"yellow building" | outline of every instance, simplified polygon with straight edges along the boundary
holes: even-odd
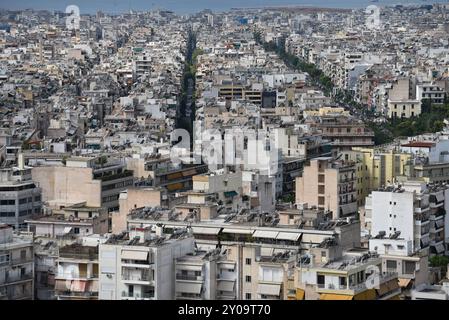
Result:
[[[399,151],[391,150],[384,150],[380,148],[354,148],[350,151],[342,151],[342,159],[348,161],[352,161],[356,163],[356,175],[357,197],[357,202],[359,206],[364,205],[365,198],[371,193],[371,191],[394,182],[399,176],[404,176],[406,173],[406,166],[408,161],[411,160],[412,155],[408,153],[403,153]]]

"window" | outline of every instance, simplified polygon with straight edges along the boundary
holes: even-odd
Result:
[[[0,201],[0,205],[15,205],[15,200],[13,199],[9,200],[2,200]]]
[[[251,293],[246,293],[245,296],[246,300],[251,300]]]
[[[317,275],[317,284],[319,287],[323,287],[325,283],[325,279],[324,275]]]
[[[89,218],[92,218],[92,212],[89,212],[88,215]]]
[[[80,232],[79,228],[74,228],[74,234],[79,234]]]
[[[345,287],[347,286],[347,278],[345,277],[339,277],[339,280],[340,286]]]
[[[387,259],[386,264],[387,269],[396,270],[397,266],[397,261],[393,260],[388,260]]]
[[[251,281],[251,276],[246,276],[245,278],[245,282],[246,282],[250,283]]]
[[[403,264],[403,273],[406,274],[413,274],[415,271],[415,262],[413,261],[404,261]]]
[[[327,252],[325,251],[321,251],[321,257],[326,257],[327,256]]]
[[[26,258],[26,250],[21,250],[20,254],[21,260],[25,260]]]
[[[245,262],[246,260],[246,265],[251,265],[251,258],[246,258],[246,259]]]

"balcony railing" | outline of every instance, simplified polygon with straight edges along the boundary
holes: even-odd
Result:
[[[98,292],[83,292],[65,291],[58,291],[57,290],[56,295],[61,296],[82,297],[89,298],[98,298]]]
[[[122,292],[122,297],[124,298],[141,299],[149,299],[154,298],[154,291],[147,293],[140,294],[138,293],[133,293],[125,292],[126,291]]]
[[[34,260],[35,259],[27,257],[29,258],[25,258],[13,259],[11,260],[11,264],[13,265],[29,263],[34,262]]]
[[[149,275],[145,276],[137,276],[123,275],[122,278],[122,280],[127,281],[153,281],[153,280]]]
[[[202,276],[188,275],[176,274],[176,280],[185,280],[198,281],[202,281],[203,279],[203,277]]]
[[[33,275],[31,274],[27,274],[16,277],[5,277],[5,281],[2,285],[1,283],[0,286],[5,285],[6,285],[17,282],[22,281],[31,280],[33,279]]]

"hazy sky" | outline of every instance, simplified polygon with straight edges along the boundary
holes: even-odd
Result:
[[[190,13],[200,11],[207,8],[216,11],[221,11],[226,10],[232,7],[254,7],[265,6],[288,5],[298,5],[328,7],[353,8],[359,8],[374,4],[369,0],[247,0],[243,1],[239,0],[30,0],[16,0],[10,1],[0,0],[0,8],[7,9],[24,9],[29,8],[64,11],[68,5],[78,5],[80,9],[81,13],[94,13],[99,10],[106,12],[115,13],[126,11],[130,9],[139,10],[150,10],[154,8],[162,8],[172,10],[178,13]],[[439,2],[448,2],[448,0],[421,1],[417,0],[381,0],[375,4],[382,5],[407,4],[415,3],[422,4],[427,4]]]

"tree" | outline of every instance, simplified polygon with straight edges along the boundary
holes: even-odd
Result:
[[[449,257],[445,256],[434,256],[428,259],[431,267],[441,267],[444,272],[447,271],[447,267],[449,263]]]

